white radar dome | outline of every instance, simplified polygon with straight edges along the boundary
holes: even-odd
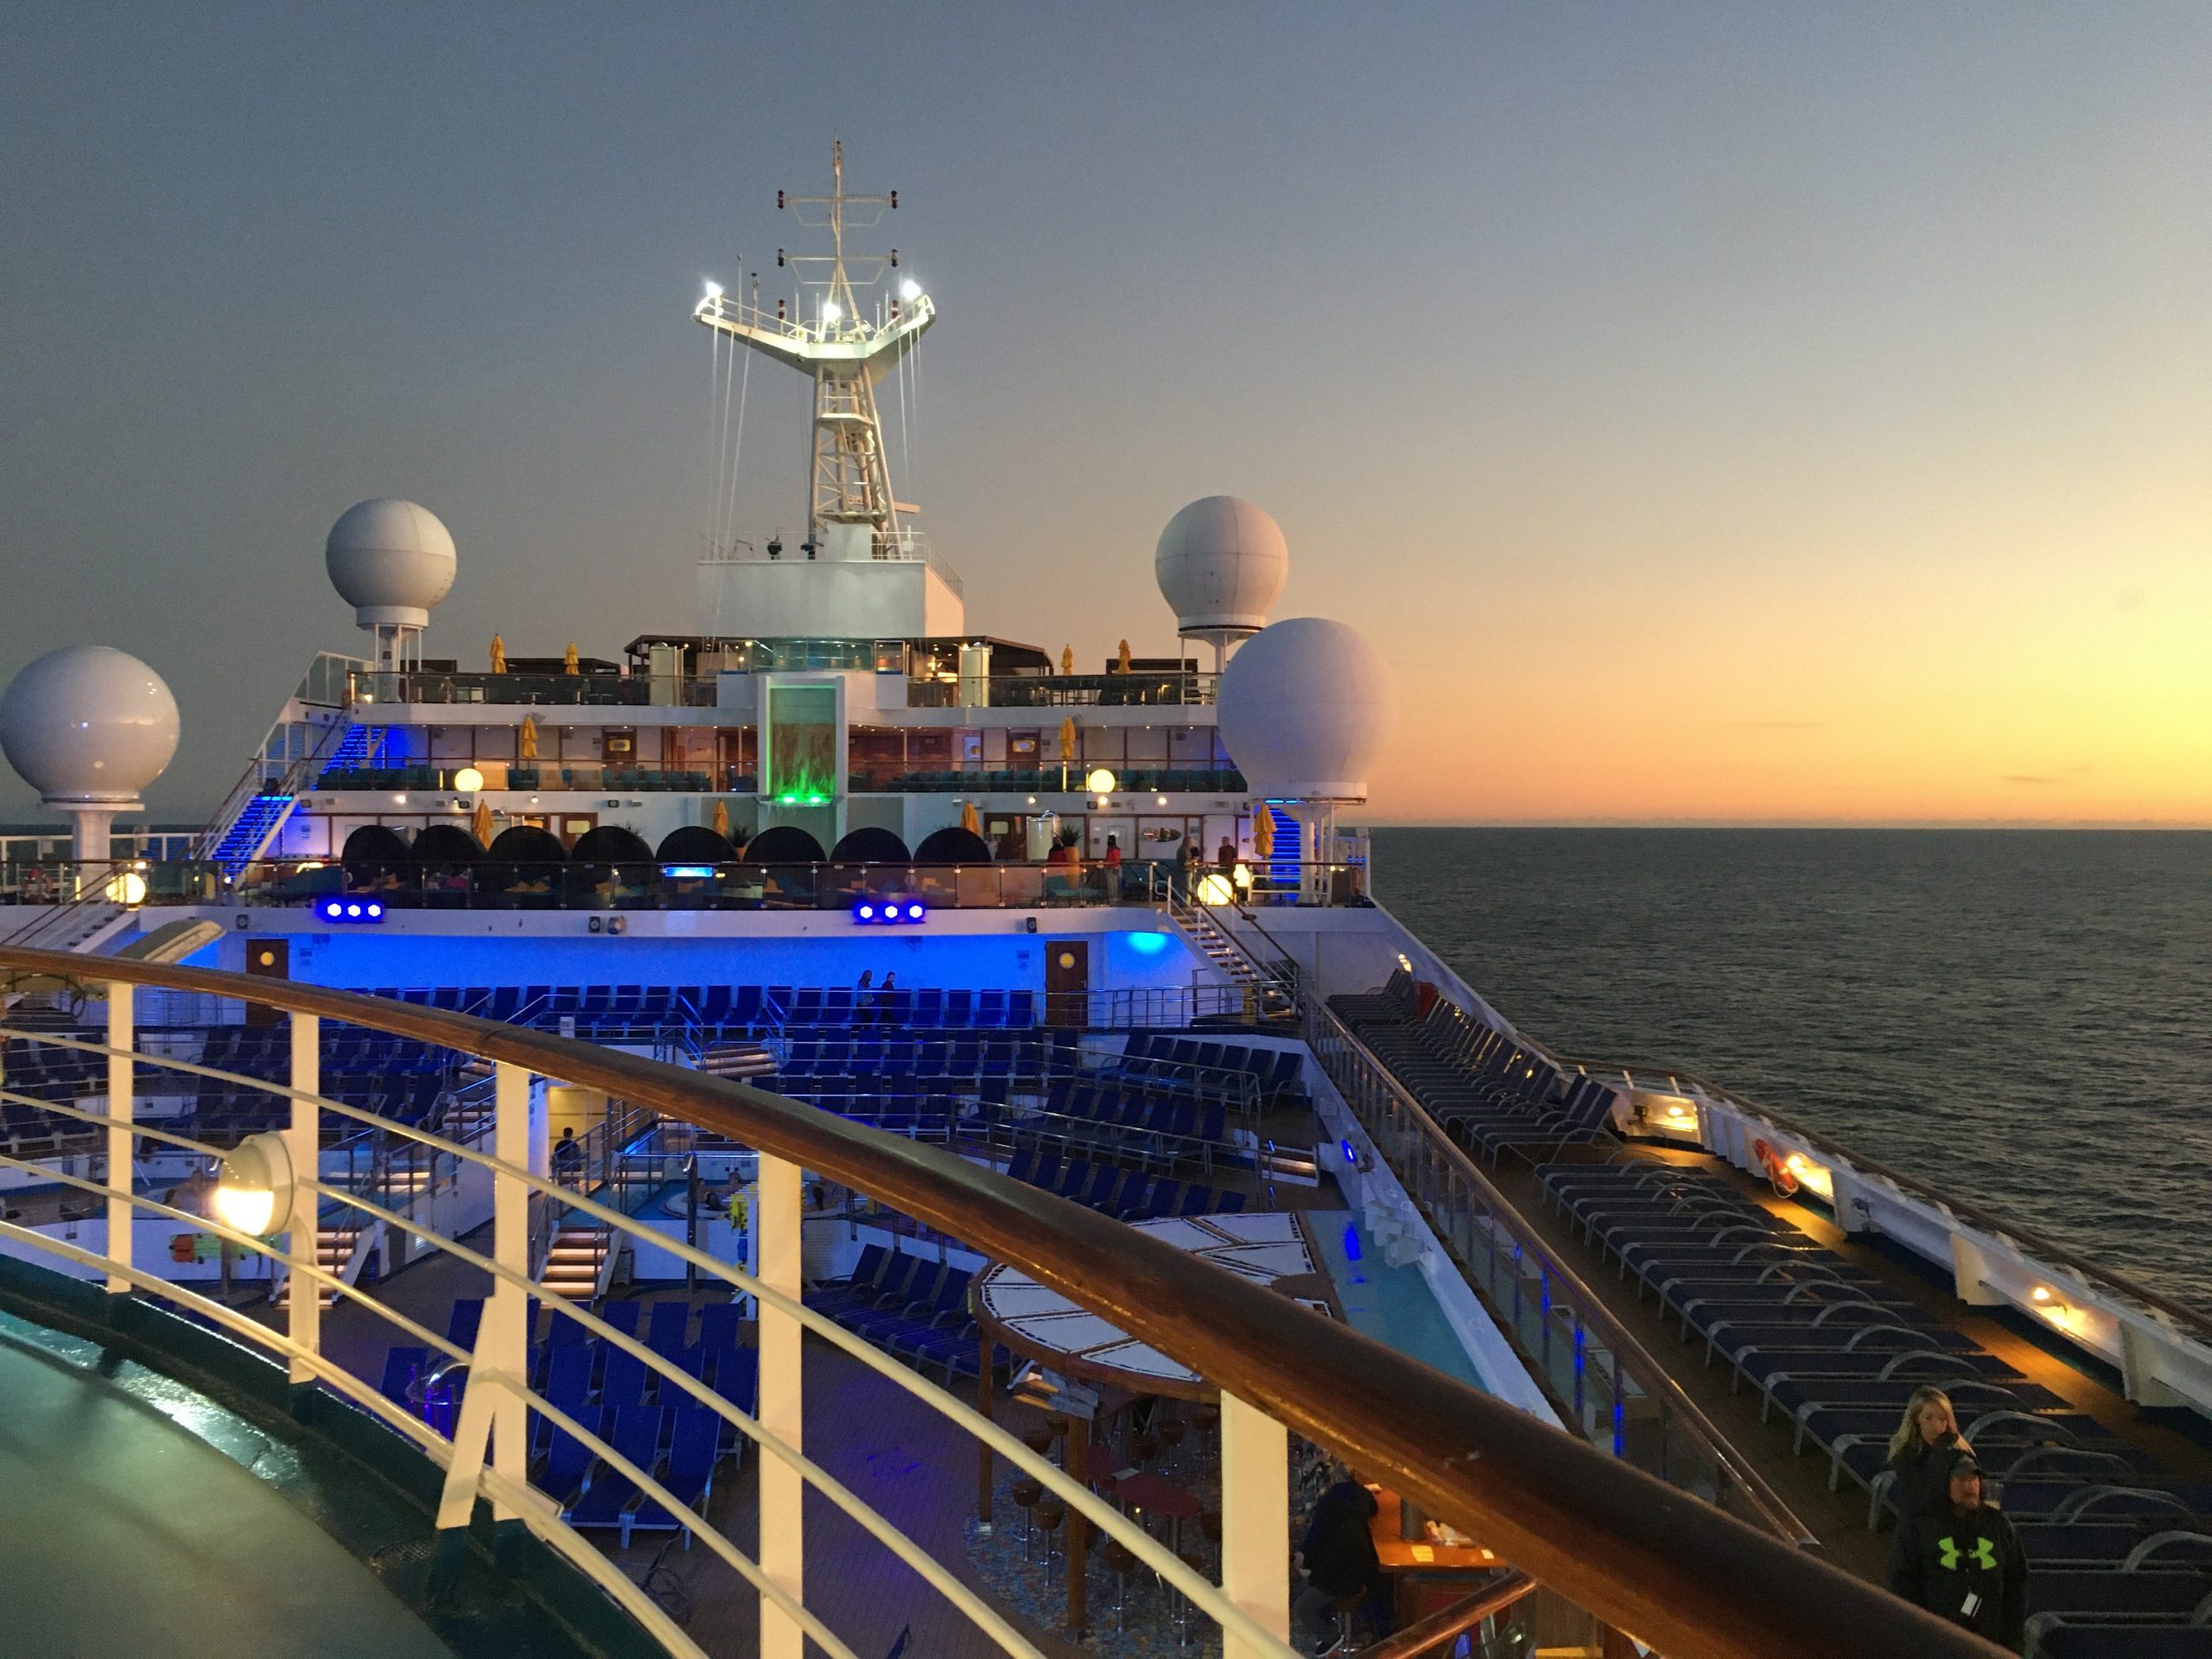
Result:
[[[427,626],[429,610],[446,596],[454,580],[458,560],[453,538],[442,523],[425,508],[407,500],[386,498],[362,501],[346,512],[330,531],[325,552],[327,573],[339,594],[356,608],[358,625],[366,629],[382,626],[420,628]]]
[[[1254,633],[1266,626],[1268,611],[1279,597],[1287,577],[1288,557],[1284,535],[1271,516],[1255,504],[1231,496],[1211,496],[1190,503],[1172,518],[1160,537],[1155,555],[1156,580],[1162,594],[1178,615],[1179,632],[1199,637],[1230,638]]]
[[[1356,630],[1330,619],[1300,618],[1274,622],[1248,641],[1226,667],[1217,693],[1217,726],[1230,758],[1254,793],[1268,798],[1298,801],[1363,801],[1368,795],[1368,775],[1395,723],[1395,697],[1389,674],[1378,655]]]
[[[142,790],[163,773],[177,747],[180,728],[178,707],[168,686],[148,664],[106,645],[75,645],[52,651],[22,668],[0,698],[0,745],[15,770],[52,805],[135,805]]]

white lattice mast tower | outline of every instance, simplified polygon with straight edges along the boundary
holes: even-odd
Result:
[[[809,466],[808,544],[823,543],[830,557],[884,557],[894,552],[900,513],[918,511],[893,495],[874,386],[897,366],[935,318],[933,302],[910,282],[885,297],[871,316],[855,291],[879,288],[898,264],[898,254],[848,256],[844,240],[849,217],[855,229],[871,228],[898,205],[898,194],[853,194],[844,190],[841,143],[833,143],[833,190],[828,196],[798,196],[779,191],[779,207],[791,212],[804,228],[828,230],[831,251],[823,255],[778,251],[778,264],[795,271],[797,291],[794,315],[779,301],[772,318],[755,302],[711,291],[695,314],[698,321],[811,378],[815,384],[813,432]]]

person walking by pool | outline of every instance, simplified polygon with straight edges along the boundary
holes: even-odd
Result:
[[[1892,1592],[1945,1619],[2018,1653],[2024,1643],[2028,1572],[2021,1544],[2011,1521],[1985,1499],[1980,1464],[1970,1452],[1955,1449],[1947,1461],[1944,1501],[1936,1510],[1904,1516],[1891,1580]]]
[[[1961,1435],[1951,1401],[1944,1391],[1930,1385],[1916,1389],[1908,1402],[1902,1420],[1889,1443],[1887,1465],[1895,1478],[1889,1497],[1900,1518],[1899,1541],[1903,1540],[1903,1520],[1913,1515],[1941,1511],[1947,1501],[1945,1480],[1955,1452],[1967,1449]]]

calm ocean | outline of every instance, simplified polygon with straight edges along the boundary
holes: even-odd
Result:
[[[2212,834],[2153,832],[1376,830],[1376,896],[1522,1030],[1560,1052],[1665,1062],[1694,1071],[1861,1150],[2210,1311],[2212,1305]]]

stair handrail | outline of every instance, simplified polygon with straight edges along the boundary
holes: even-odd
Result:
[[[202,860],[213,858],[235,823],[252,800],[264,795],[287,795],[296,798],[303,785],[319,773],[356,723],[353,702],[350,700],[338,707],[315,742],[277,772],[272,788],[268,771],[272,764],[265,753],[270,738],[264,734],[262,749],[246,768],[195,843],[195,857]],[[273,734],[283,721],[270,728]]]
[[[101,906],[111,906],[119,912],[130,907],[109,894],[117,876],[143,862],[137,860],[112,859],[103,861],[78,861],[67,866],[76,874],[78,887],[74,896],[60,904],[41,909],[38,915],[0,938],[0,946],[22,945],[35,936],[46,934],[65,918],[85,915]],[[84,871],[93,868],[103,868],[107,873],[87,882]]]

